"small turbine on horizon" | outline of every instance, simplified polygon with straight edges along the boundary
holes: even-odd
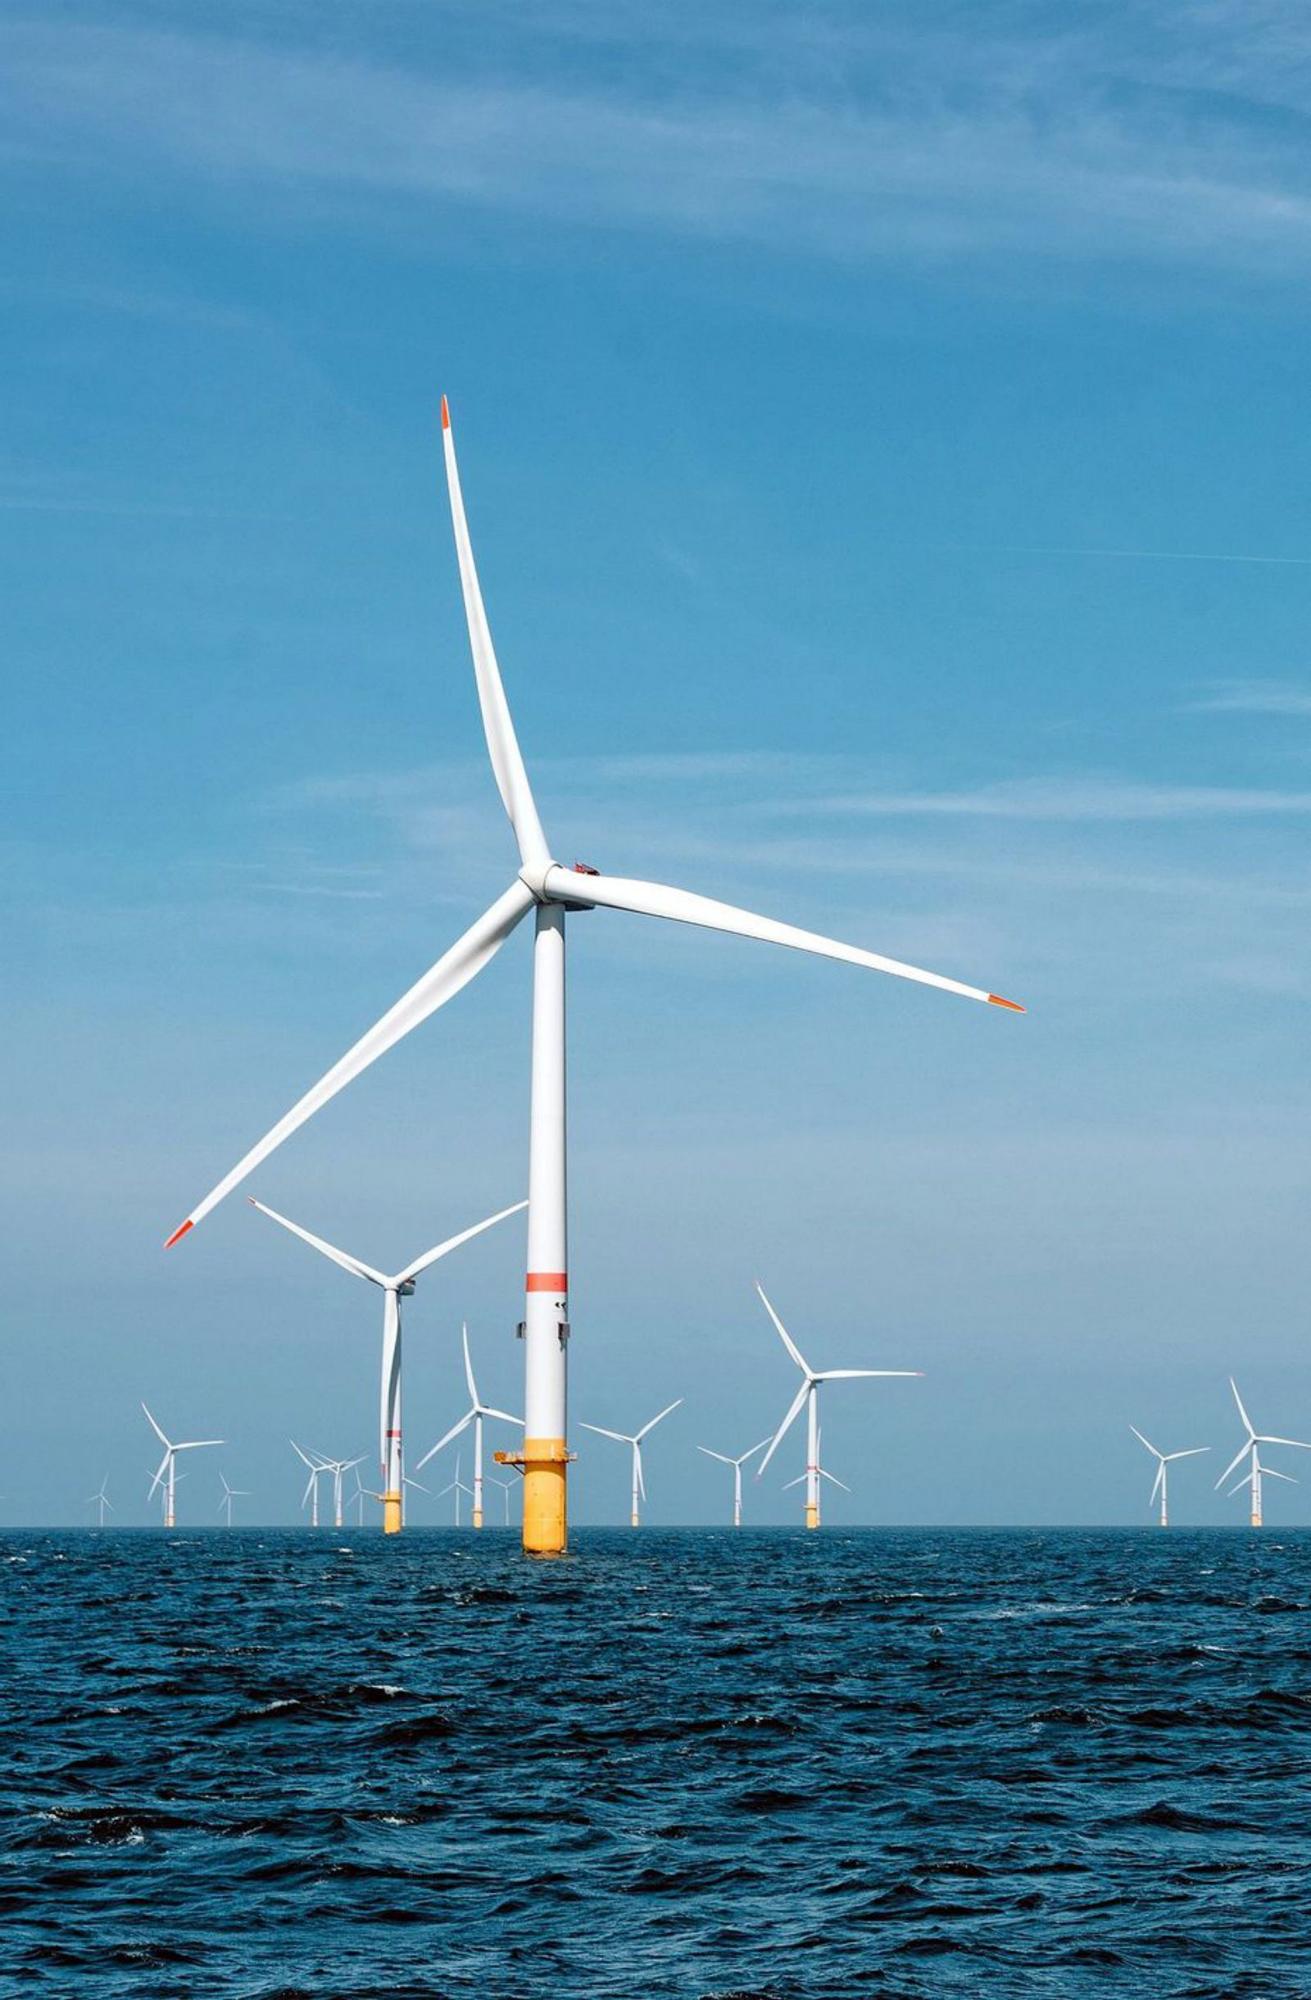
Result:
[[[501,1221],[527,1207],[525,1200],[494,1214],[434,1247],[394,1276],[385,1275],[296,1224],[251,1196],[250,1204],[344,1270],[379,1287],[384,1293],[384,1305],[381,1362],[379,1459],[383,1491],[384,1533],[399,1532],[403,1524],[403,1461],[401,1419],[401,1299],[413,1295],[417,1279],[436,1262]]]
[[[457,1529],[461,1526],[461,1495],[467,1495],[472,1498],[472,1490],[461,1478],[461,1456],[457,1452],[455,1477],[436,1497],[444,1497],[448,1494],[454,1494],[454,1507],[455,1513],[454,1524]]]
[[[98,1517],[97,1526],[102,1529],[105,1525],[105,1510],[114,1511],[112,1503],[108,1500],[107,1489],[107,1474],[102,1480],[100,1487],[97,1493],[86,1498],[85,1505],[98,1507]]]
[[[177,1479],[175,1464],[177,1452],[222,1445],[226,1440],[198,1440],[173,1443],[166,1436],[143,1401],[141,1406],[152,1428],[165,1448],[163,1457],[151,1483],[147,1499],[152,1498],[157,1489],[163,1486],[163,1525],[167,1530],[175,1527],[175,1487]]]
[[[1262,1527],[1262,1476],[1274,1477],[1290,1483],[1297,1483],[1291,1476],[1261,1464],[1259,1453],[1259,1444],[1273,1444],[1311,1450],[1311,1444],[1302,1441],[1256,1433],[1247,1414],[1232,1376],[1230,1384],[1241,1420],[1247,1433],[1246,1441],[1215,1484],[1218,1490],[1250,1453],[1251,1461],[1247,1472],[1225,1496],[1231,1497],[1247,1484],[1250,1489],[1250,1525],[1255,1528]]]
[[[698,1444],[697,1449],[705,1455],[732,1467],[734,1473],[732,1526],[739,1529],[742,1524],[742,1466],[768,1443],[769,1439],[763,1439],[739,1457],[733,1458]]]
[[[755,1288],[788,1353],[802,1373],[803,1380],[754,1475],[758,1478],[762,1476],[778,1446],[804,1406],[807,1411],[807,1442],[805,1524],[809,1530],[820,1527],[820,1476],[827,1476],[833,1483],[841,1485],[832,1475],[822,1475],[819,1460],[820,1431],[819,1418],[819,1391],[823,1383],[836,1380],[885,1378],[922,1378],[922,1371],[874,1369],[840,1369],[817,1371],[810,1366],[792,1339],[758,1281]]]
[[[302,1510],[312,1502],[311,1527],[316,1529],[320,1526],[318,1481],[329,1469],[327,1463],[320,1458],[307,1453],[291,1438],[292,1449],[309,1470],[309,1477],[302,1499]]]
[[[225,1526],[229,1529],[233,1527],[232,1512],[232,1502],[237,1497],[250,1497],[248,1489],[232,1489],[221,1471],[219,1475],[223,1493],[216,1511],[225,1513]]]
[[[476,1530],[483,1527],[483,1418],[494,1418],[522,1428],[524,1419],[483,1403],[480,1399],[472,1367],[466,1323],[462,1327],[463,1355],[470,1408],[418,1462],[415,1469],[420,1470],[450,1442],[472,1424],[474,1435],[474,1471],[472,1525]]]
[[[1168,1464],[1178,1459],[1207,1452],[1210,1447],[1201,1447],[1167,1453],[1160,1452],[1131,1422],[1129,1427],[1134,1436],[1158,1460],[1156,1476],[1148,1502],[1149,1508],[1154,1504],[1159,1492],[1160,1502],[1159,1524],[1163,1529],[1169,1525],[1168,1516],[1167,1470]]]
[[[640,1526],[640,1502],[646,1500],[641,1451],[641,1443],[658,1424],[683,1402],[680,1397],[651,1420],[635,1435],[623,1434],[591,1424],[582,1424],[581,1428],[629,1445],[632,1450],[632,1483],[630,1524],[634,1529]]]

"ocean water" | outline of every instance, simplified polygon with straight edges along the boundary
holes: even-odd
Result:
[[[3,1748],[0,1994],[470,2000],[567,1995],[596,2000],[819,2000],[819,1996],[1303,1996],[1311,1994],[1311,1534],[1278,1532],[658,1531],[581,1531],[566,1561],[528,1565],[506,1531],[149,1532],[8,1534],[0,1539]]]

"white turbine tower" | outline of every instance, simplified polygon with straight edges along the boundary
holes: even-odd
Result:
[[[504,1524],[508,1529],[511,1524],[511,1494],[515,1481],[500,1478],[494,1475],[489,1475],[491,1483],[502,1489],[504,1498]]]
[[[441,1489],[437,1497],[444,1497],[448,1494],[454,1494],[455,1519],[454,1524],[457,1529],[461,1526],[461,1495],[467,1495],[472,1499],[472,1489],[461,1479],[461,1458],[457,1453],[455,1477],[445,1488]]]
[[[1293,1483],[1292,1477],[1260,1463],[1259,1444],[1273,1444],[1311,1450],[1311,1444],[1302,1441],[1256,1433],[1245,1410],[1234,1380],[1230,1377],[1230,1384],[1242,1423],[1247,1434],[1244,1444],[1216,1483],[1217,1489],[1224,1484],[1250,1453],[1251,1459],[1249,1469],[1225,1497],[1231,1497],[1246,1483],[1250,1488],[1250,1525],[1255,1528],[1262,1527],[1262,1476],[1274,1477]]]
[[[404,1470],[401,1425],[401,1299],[413,1295],[418,1276],[457,1248],[528,1205],[524,1201],[498,1212],[438,1245],[394,1276],[385,1275],[318,1237],[252,1197],[253,1206],[346,1271],[379,1287],[384,1295],[380,1399],[380,1459],[385,1533],[399,1532],[403,1524],[403,1484]]]
[[[293,1449],[309,1471],[309,1477],[302,1499],[302,1511],[307,1504],[312,1503],[311,1525],[315,1530],[320,1526],[318,1481],[329,1469],[326,1462],[305,1452],[294,1440],[290,1440]]]
[[[814,1471],[817,1481],[826,1480],[850,1495],[853,1490],[825,1468],[822,1463],[822,1431],[817,1431],[815,1448]],[[786,1491],[805,1484],[809,1485],[810,1475],[810,1466],[803,1473],[794,1479],[786,1482],[782,1490]]]
[[[740,1528],[742,1523],[742,1466],[768,1443],[769,1439],[764,1439],[737,1458],[718,1453],[710,1448],[698,1445],[697,1449],[705,1455],[732,1467],[734,1472],[733,1495],[733,1528]]]
[[[249,1489],[234,1489],[230,1487],[224,1475],[219,1474],[223,1492],[216,1511],[225,1513],[225,1527],[232,1529],[232,1502],[237,1497],[249,1497]]]
[[[157,1437],[164,1446],[164,1456],[153,1478],[147,1498],[152,1498],[156,1490],[163,1486],[163,1526],[170,1529],[175,1526],[175,1488],[177,1477],[175,1468],[176,1454],[186,1450],[211,1447],[223,1444],[226,1440],[199,1440],[171,1443],[143,1401],[141,1407]]]
[[[102,1479],[101,1486],[95,1495],[88,1496],[84,1504],[98,1506],[98,1527],[103,1529],[105,1522],[105,1510],[114,1511],[112,1503],[108,1500],[107,1489],[107,1475]]]
[[[634,1435],[622,1434],[595,1425],[583,1424],[582,1428],[630,1446],[632,1451],[632,1481],[630,1525],[634,1528],[640,1527],[640,1514],[639,1501],[646,1501],[641,1450],[641,1443],[659,1423],[683,1402],[680,1398],[663,1410]]]
[[[565,921],[569,911],[611,908],[752,938],[893,975],[1013,1011],[1024,1009],[989,991],[689,892],[655,883],[605,875],[578,862],[569,869],[555,860],[541,824],[513,726],[484,608],[465,515],[446,398],[441,408],[445,460],[459,569],[482,718],[492,769],[518,845],[519,868],[509,887],[448,951],[227,1173],[168,1238],[167,1248],[180,1239],[280,1144],[357,1075],[461,990],[483,968],[530,910],[535,924],[529,1172],[528,1264],[524,1326],[526,1434],[519,1459],[524,1475],[523,1545],[530,1553],[559,1553],[566,1545],[566,1357],[569,1328],[566,1238]]]
[[[1210,1447],[1202,1447],[1168,1453],[1161,1453],[1131,1422],[1129,1427],[1135,1437],[1157,1460],[1157,1471],[1148,1504],[1150,1508],[1155,1502],[1159,1492],[1160,1504],[1159,1525],[1163,1528],[1168,1527],[1168,1464],[1178,1459],[1207,1452]]]
[[[416,1471],[421,1469],[451,1441],[472,1424],[474,1433],[474,1471],[472,1525],[476,1530],[483,1527],[483,1418],[494,1418],[522,1428],[523,1419],[483,1403],[479,1396],[471,1363],[467,1325],[462,1325],[462,1339],[466,1379],[471,1406],[464,1416],[417,1462]]]
[[[756,1289],[788,1353],[801,1371],[803,1380],[755,1473],[761,1477],[779,1444],[805,1405],[807,1412],[807,1439],[805,1525],[810,1530],[820,1526],[820,1481],[823,1476],[840,1485],[832,1476],[823,1474],[820,1464],[819,1390],[828,1381],[883,1378],[921,1378],[922,1371],[876,1369],[840,1369],[819,1371],[812,1369],[788,1333],[758,1282]],[[801,1484],[799,1479],[788,1484]]]
[[[323,1455],[321,1470],[332,1475],[333,1487],[334,1526],[339,1529],[344,1525],[343,1478],[346,1471],[352,1470],[363,1462],[363,1455],[347,1461],[336,1460]]]

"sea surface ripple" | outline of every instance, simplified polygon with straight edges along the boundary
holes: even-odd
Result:
[[[821,2000],[821,1996],[1224,1996],[1311,1996],[1307,1823],[1311,1796],[1311,1532],[580,1531],[567,1560],[530,1564],[506,1531],[59,1532],[0,1536],[0,1639],[5,1713],[0,1892],[0,1993],[242,2000],[485,2000],[546,1994],[612,2000]]]

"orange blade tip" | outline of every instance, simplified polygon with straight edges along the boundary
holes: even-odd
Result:
[[[449,407],[446,395],[443,394],[441,400],[441,423],[444,430],[450,429],[450,418]]]
[[[1026,1008],[1021,1004],[994,994],[987,995],[988,1003],[1002,1008],[1022,1014],[1026,1012]]]
[[[167,1240],[164,1246],[165,1250],[172,1247],[194,1227],[192,1219],[187,1219],[173,1233]]]

